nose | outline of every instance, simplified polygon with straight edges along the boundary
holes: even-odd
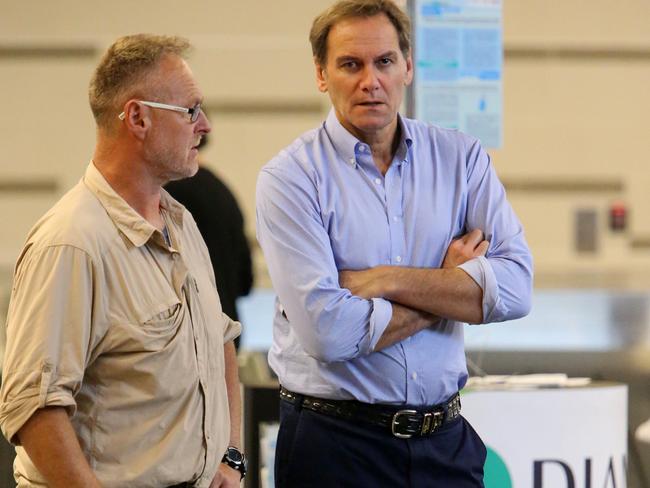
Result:
[[[196,123],[196,132],[199,132],[205,134],[209,133],[211,130],[211,124],[209,120],[202,109]]]
[[[376,90],[380,87],[378,75],[374,66],[369,66],[365,68],[363,73],[361,83],[360,85],[362,89],[367,92],[372,92]]]

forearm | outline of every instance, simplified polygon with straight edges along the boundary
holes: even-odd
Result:
[[[101,486],[90,467],[83,453],[65,409],[60,407],[46,407],[35,412],[18,432],[18,438],[33,463],[48,483],[50,488],[97,488]]]
[[[341,286],[347,287],[354,295],[364,298],[383,298],[410,308],[439,317],[472,323],[480,323],[482,319],[482,304],[483,290],[466,272],[459,268],[412,268],[389,266],[379,266],[359,271],[344,271],[340,273]]]
[[[435,316],[394,303],[392,305],[392,316],[390,321],[376,345],[373,351],[378,351],[390,346],[405,339],[430,326],[438,320]]]
[[[229,445],[234,447],[241,448],[241,401],[240,384],[238,376],[238,367],[236,351],[233,341],[230,341],[224,344],[225,368],[225,376],[229,406],[230,418],[230,438]]]
[[[386,267],[385,272],[383,298],[399,304],[441,317],[469,323],[481,323],[483,318],[482,305],[483,292],[481,288],[466,272],[459,268],[445,269],[423,268]]]

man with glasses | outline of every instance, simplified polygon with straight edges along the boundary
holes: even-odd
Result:
[[[276,450],[276,487],[314,487],[342,486],[466,488],[483,486],[483,466],[487,452],[480,438],[460,413],[459,391],[467,380],[463,341],[464,324],[504,321],[525,315],[530,307],[532,265],[522,228],[478,139],[398,115],[405,88],[413,77],[409,18],[391,0],[342,0],[315,18],[310,34],[318,89],[329,94],[333,107],[324,124],[297,139],[263,168],[257,186],[258,235],[278,299],[274,322],[274,342],[268,358],[281,383],[281,421]]]
[[[161,188],[167,182],[193,175],[197,170],[197,147],[211,126],[201,110],[202,94],[184,57],[190,46],[186,39],[138,34],[118,39],[102,57],[90,85],[90,103],[97,125],[97,146],[83,178],[32,229],[17,264],[7,323],[7,343],[0,400],[0,425],[5,436],[16,445],[15,473],[19,486],[87,487],[238,487],[247,467],[240,449],[240,408],[236,358],[233,342],[241,327],[222,312],[208,252],[191,215]]]

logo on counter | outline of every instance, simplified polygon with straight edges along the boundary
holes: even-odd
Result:
[[[628,459],[624,456],[619,459],[610,456],[604,473],[598,473],[595,477],[592,472],[592,458],[585,458],[584,463],[584,488],[591,488],[594,486],[602,486],[608,488],[618,488],[626,485],[625,474]],[[533,488],[544,488],[547,486],[544,482],[544,472],[554,474],[561,473],[565,479],[567,488],[577,488],[576,480],[578,475],[576,467],[572,467],[565,461],[558,459],[540,459],[533,462]],[[555,481],[554,487],[559,486]],[[596,482],[592,486],[592,479]],[[617,471],[619,474],[618,478],[616,475]]]
[[[511,477],[505,462],[502,457],[491,448],[487,446],[487,454],[484,469],[484,482],[485,488],[512,488],[512,482]]]

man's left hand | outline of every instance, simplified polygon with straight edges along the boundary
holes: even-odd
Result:
[[[489,247],[489,242],[485,240],[483,232],[479,229],[475,229],[458,238],[453,240],[450,244],[444,259],[442,268],[451,269],[456,267],[474,258],[481,256],[485,256]]]
[[[209,488],[239,488],[241,484],[241,477],[240,472],[221,462],[218,470]]]

